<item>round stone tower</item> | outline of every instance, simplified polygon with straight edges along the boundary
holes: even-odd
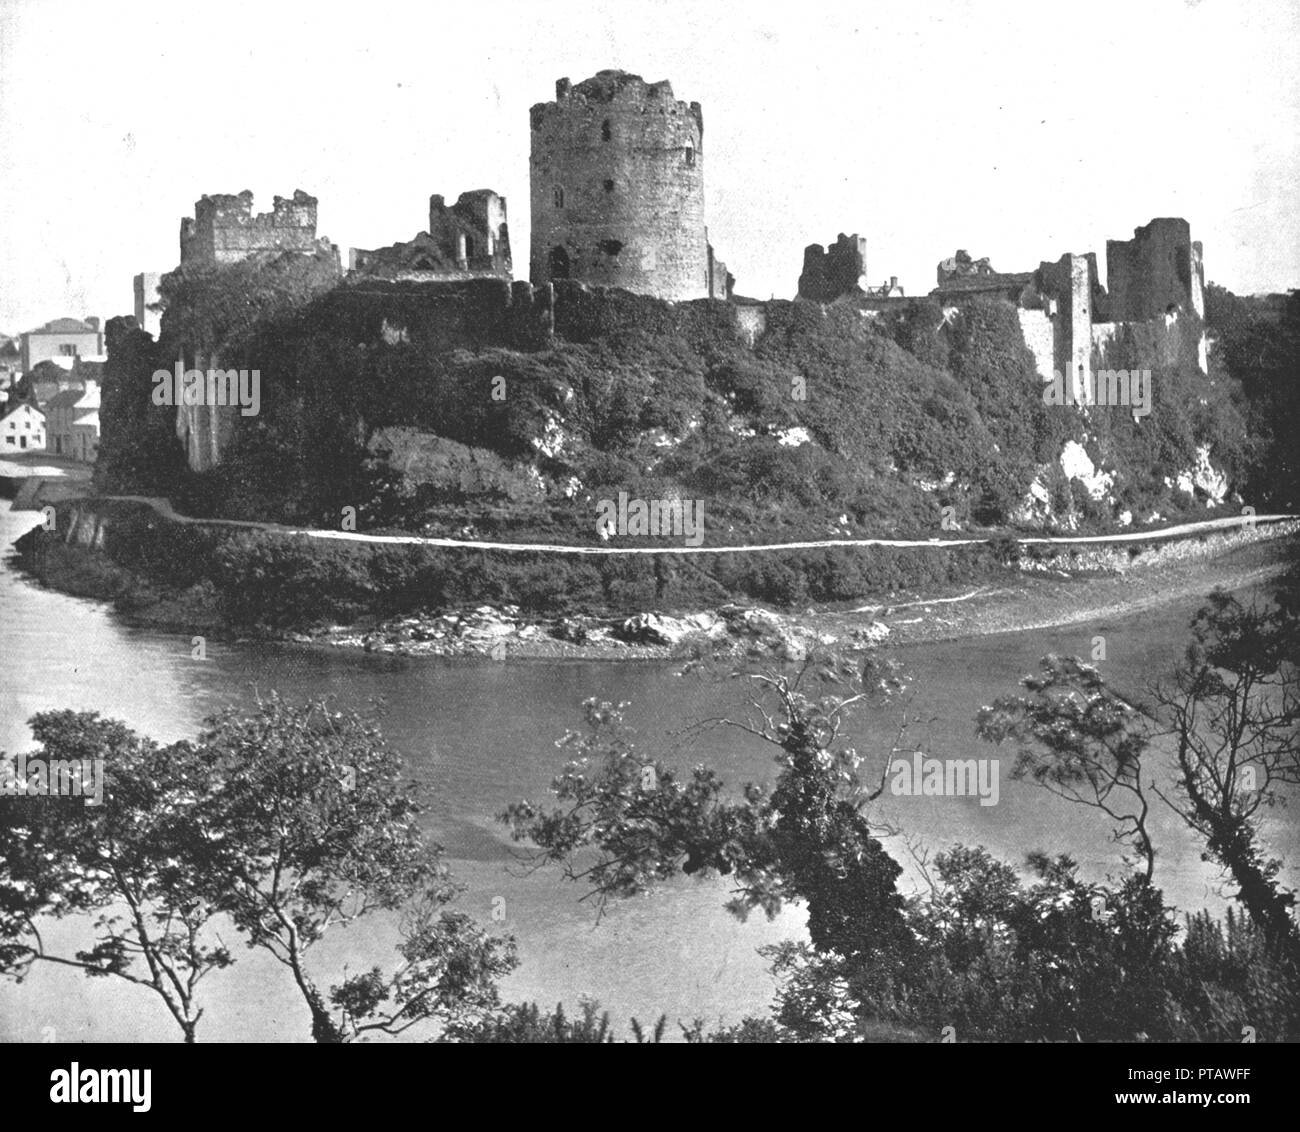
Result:
[[[534,105],[531,110],[531,279],[535,285],[566,278],[594,285],[616,287],[671,300],[700,299],[709,294],[709,270],[703,194],[702,115],[700,104],[675,101],[669,81],[648,84],[637,75],[607,70],[574,86],[566,78],[556,82],[556,101]]]

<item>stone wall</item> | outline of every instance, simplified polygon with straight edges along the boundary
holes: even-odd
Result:
[[[159,286],[162,276],[160,272],[144,272],[133,277],[134,315],[137,325],[156,339],[159,335],[161,326],[161,311],[149,309],[159,301]]]
[[[855,233],[851,236],[839,233],[835,242],[827,248],[819,244],[808,245],[804,251],[803,269],[798,282],[798,297],[825,303],[847,294],[858,294],[867,291],[866,239]]]
[[[1037,372],[1045,382],[1053,379],[1055,360],[1055,330],[1053,320],[1045,311],[1022,308],[1017,310],[1024,340],[1033,355]]]
[[[1058,306],[1056,322],[1056,358],[1062,374],[1068,374],[1074,383],[1075,400],[1086,401],[1092,386],[1092,275],[1088,257],[1066,254],[1060,262],[1061,269],[1068,272],[1068,301],[1062,300]]]
[[[1201,244],[1191,241],[1189,223],[1181,218],[1155,218],[1147,226],[1136,228],[1131,241],[1107,241],[1107,284],[1110,296],[1110,317],[1117,321],[1144,322],[1165,314],[1171,306],[1204,318],[1204,282]]]
[[[728,270],[726,264],[716,257],[715,251],[711,244],[707,244],[708,274],[708,298],[723,300],[730,300],[733,294],[735,279]]]
[[[562,278],[674,300],[705,298],[710,290],[703,189],[702,112],[699,104],[676,101],[668,81],[649,84],[638,76],[619,71],[603,71],[574,87],[566,78],[556,83],[556,100],[531,108],[531,280],[537,285]]]
[[[355,276],[397,281],[456,282],[476,278],[512,279],[512,261],[505,199],[492,190],[483,189],[462,193],[454,205],[448,207],[443,196],[436,194],[430,197],[428,231],[417,234],[412,240],[373,250],[352,248],[349,254],[349,271]]]
[[[195,217],[182,219],[180,237],[181,264],[206,266],[236,263],[262,252],[293,251],[310,254],[320,249],[322,242],[316,239],[317,199],[297,189],[292,198],[274,197],[272,212],[256,214],[252,213],[253,193],[246,190],[239,194],[204,195],[195,205]]]

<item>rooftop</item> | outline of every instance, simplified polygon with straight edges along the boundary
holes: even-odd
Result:
[[[44,326],[25,332],[29,334],[59,334],[82,333],[98,333],[96,329],[79,319],[71,318],[59,318],[47,323]]]

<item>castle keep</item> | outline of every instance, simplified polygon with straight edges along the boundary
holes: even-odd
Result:
[[[676,101],[669,81],[648,84],[639,76],[607,69],[575,86],[566,78],[556,82],[556,100],[531,107],[531,236],[530,279],[537,285],[565,278],[675,300],[728,296],[726,265],[716,262],[707,241],[703,187],[703,122],[700,104]]]

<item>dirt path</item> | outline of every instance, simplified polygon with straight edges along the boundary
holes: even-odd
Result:
[[[110,501],[133,502],[149,506],[160,515],[172,521],[258,530],[319,539],[401,545],[417,545],[526,553],[609,556],[626,555],[677,555],[722,554],[861,547],[952,547],[993,542],[1004,536],[959,539],[839,539],[725,546],[678,546],[622,547],[535,543],[514,543],[408,535],[374,535],[357,532],[293,527],[271,523],[222,519],[201,519],[179,514],[168,499],[128,495],[85,497],[85,502]],[[1256,515],[1250,514],[1182,524],[1162,529],[1101,536],[1046,537],[1014,536],[1020,544],[1065,545],[1123,543],[1166,539],[1225,529],[1292,521],[1296,516],[1282,514]]]

